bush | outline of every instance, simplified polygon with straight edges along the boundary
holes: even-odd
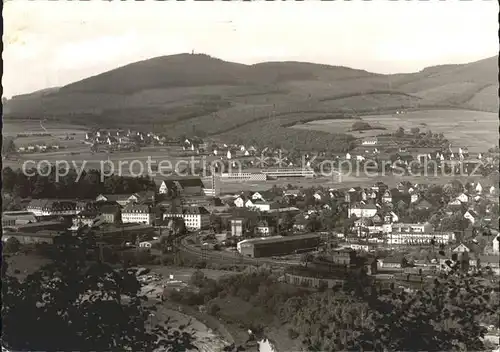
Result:
[[[205,277],[204,273],[199,270],[196,270],[192,275],[190,279],[190,283],[195,286],[197,287],[201,287],[202,286],[205,279]]]
[[[291,339],[295,339],[299,337],[299,333],[294,330],[295,329],[289,328],[288,331],[288,335]]]
[[[5,244],[3,247],[4,251],[7,253],[17,253],[20,249],[21,245],[18,239],[14,237],[9,237],[5,243]]]
[[[208,314],[213,315],[211,316],[216,316],[219,312],[221,308],[220,307],[217,303],[209,303],[207,309]]]
[[[351,130],[354,131],[359,131],[368,130],[372,129],[371,125],[366,122],[362,121],[357,121],[353,123]]]

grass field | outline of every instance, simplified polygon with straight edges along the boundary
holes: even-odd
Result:
[[[178,280],[188,284],[193,273],[199,269],[180,267],[154,266],[145,266],[148,268],[164,277],[168,279],[170,274],[174,276],[174,280]],[[204,269],[200,269],[204,274],[206,278],[217,280],[224,276],[237,274],[237,272],[227,271],[222,270]]]
[[[385,127],[389,131],[393,131],[400,127],[409,130],[413,127],[418,127],[422,131],[430,129],[435,133],[443,133],[448,140],[456,147],[467,147],[470,152],[483,152],[498,144],[499,135],[498,130],[499,124],[497,114],[486,112],[463,110],[426,110],[422,111],[411,111],[405,114],[395,115],[375,115],[361,116],[362,120],[367,122],[374,127]],[[347,133],[351,127],[353,122],[352,120],[323,120],[319,121],[314,121],[291,127],[298,129],[306,129],[336,133]],[[385,131],[375,130],[371,130],[360,134],[356,132],[355,137],[383,134]]]

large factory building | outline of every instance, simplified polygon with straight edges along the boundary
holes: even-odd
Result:
[[[237,244],[237,250],[241,255],[254,258],[286,255],[309,250],[316,250],[321,241],[321,236],[318,234],[303,234],[305,235],[283,236],[276,236],[261,238],[256,238],[244,240]]]

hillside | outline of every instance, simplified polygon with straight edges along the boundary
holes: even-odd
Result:
[[[293,140],[311,140],[315,136],[301,131],[290,132],[283,126],[313,118],[344,117],[365,113],[374,113],[403,108],[436,107],[449,107],[498,111],[498,56],[467,64],[434,66],[415,73],[391,75],[384,75],[343,67],[297,62],[269,62],[251,65],[228,62],[205,55],[180,54],[154,58],[127,65],[62,87],[15,97],[6,103],[7,118],[28,117],[35,119],[46,118],[88,126],[97,125],[104,127],[129,126],[136,128],[162,130],[175,135],[194,133],[214,136],[231,132],[245,135],[234,138],[252,140],[263,136],[259,132],[272,119],[274,142],[280,144],[285,136],[293,132]],[[331,135],[314,132],[320,140],[332,138]]]

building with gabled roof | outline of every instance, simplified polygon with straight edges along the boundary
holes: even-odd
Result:
[[[205,207],[197,206],[188,206],[190,207],[185,207],[179,210],[174,209],[164,214],[164,219],[169,218],[182,218],[184,221],[187,230],[192,231],[196,231],[209,228],[210,222],[210,213]]]
[[[153,224],[155,217],[154,212],[150,205],[140,204],[127,204],[121,212],[122,223],[137,223],[149,225]]]

